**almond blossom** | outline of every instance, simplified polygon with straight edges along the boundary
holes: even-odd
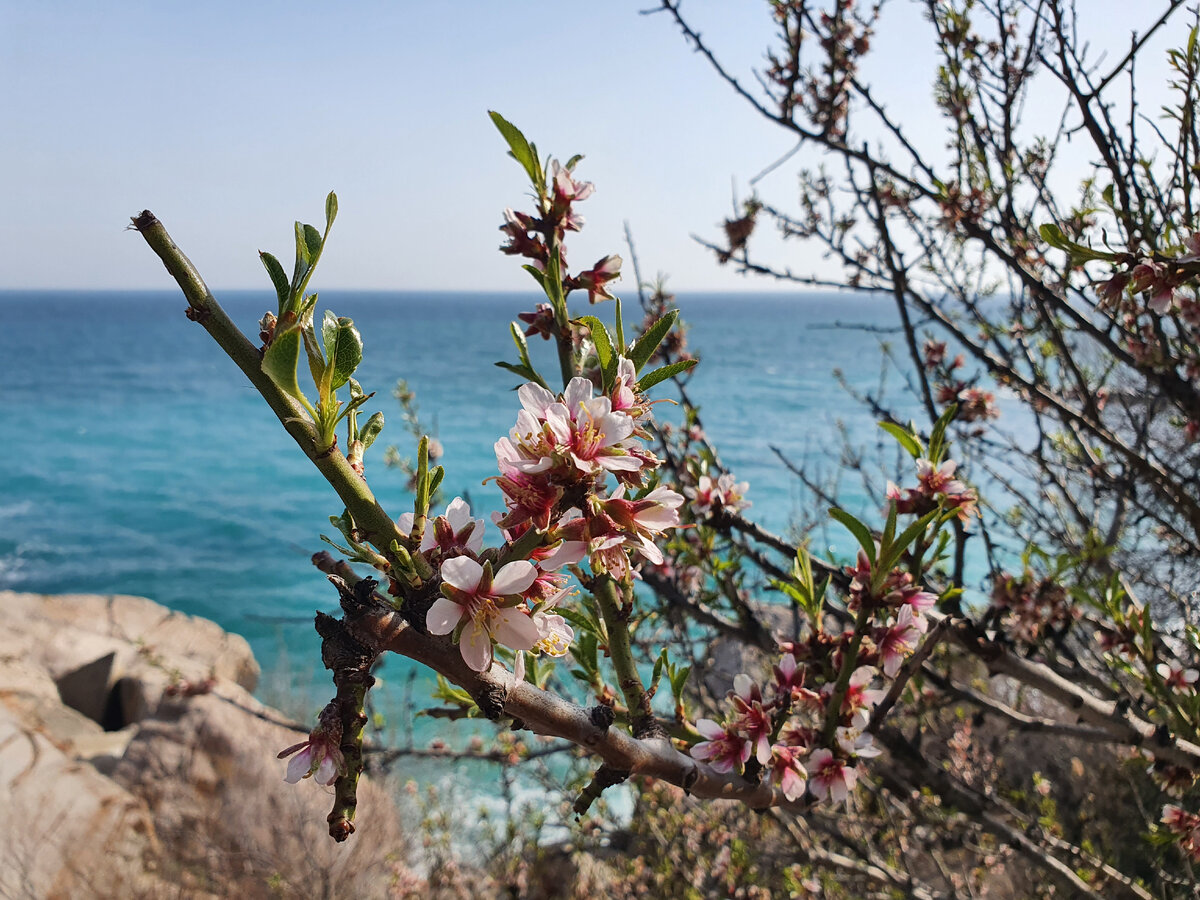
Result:
[[[847,799],[857,780],[856,769],[837,757],[827,748],[819,748],[809,757],[808,770],[810,775],[809,788],[818,800],[828,798],[833,802],[840,802]]]
[[[708,761],[714,770],[721,773],[728,773],[744,765],[751,753],[751,744],[733,729],[725,727],[710,719],[702,718],[696,722],[697,731],[708,740],[691,746],[690,753],[695,759]]]
[[[485,520],[472,517],[468,503],[461,497],[457,497],[447,505],[445,513],[428,522],[422,535],[419,550],[425,553],[436,548],[444,552],[464,549],[477,555],[482,549]],[[406,512],[397,519],[398,529],[407,534],[411,533],[414,521],[414,513]]]
[[[493,657],[493,639],[515,650],[530,650],[542,637],[519,596],[532,585],[537,576],[537,569],[527,560],[512,562],[502,567],[493,575],[490,562],[483,565],[468,557],[460,556],[446,560],[441,567],[443,597],[437,599],[428,610],[426,622],[429,632],[436,635],[448,634],[460,627],[459,646],[464,660],[474,671],[484,671],[490,667]]]
[[[895,677],[903,661],[913,652],[917,640],[927,629],[928,625],[924,618],[915,615],[913,605],[903,605],[900,610],[895,622],[882,631],[876,641],[881,660],[884,674],[890,678]]]
[[[759,688],[747,674],[738,674],[734,680],[734,691],[730,696],[737,716],[735,724],[740,734],[746,737],[755,750],[757,761],[764,766],[770,761],[772,752],[770,739],[773,724],[771,718],[763,709],[762,696]]]
[[[283,759],[294,754],[288,764],[285,781],[294,784],[305,778],[311,777],[318,785],[331,785],[345,769],[345,761],[340,749],[343,730],[339,713],[335,703],[331,703],[323,711],[317,725],[306,740],[286,748],[277,754],[277,758]]]
[[[794,748],[781,744],[776,744],[772,749],[770,772],[772,779],[778,783],[788,801],[795,801],[804,795],[807,784],[807,771],[800,761],[800,754]]]

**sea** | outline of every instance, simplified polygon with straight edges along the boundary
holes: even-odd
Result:
[[[6,340],[0,406],[10,426],[7,461],[0,468],[0,588],[18,591],[142,595],[181,612],[207,617],[248,640],[264,670],[260,696],[307,722],[331,694],[312,623],[313,610],[334,611],[337,596],[309,562],[342,507],[251,387],[200,326],[184,317],[185,300],[176,291],[0,291],[0,332]],[[835,477],[846,454],[896,451],[854,393],[888,392],[903,415],[917,411],[882,362],[886,352],[903,353],[891,299],[827,293],[678,295],[690,349],[702,358],[687,387],[725,464],[749,486],[750,514],[767,529],[785,535],[796,521],[824,512],[771,448],[823,478]],[[356,375],[389,422],[366,458],[367,476],[383,506],[397,516],[412,505],[402,472],[382,464],[387,444],[412,457],[415,447],[391,391],[400,378],[415,392],[421,417],[444,446],[445,496],[465,495],[482,518],[501,507],[499,492],[485,479],[496,473],[493,444],[515,421],[517,378],[493,364],[516,359],[508,324],[538,299],[519,293],[365,292],[322,290],[320,307],[354,319],[364,338],[366,356]],[[379,701],[394,739],[459,743],[474,731],[411,715],[427,701],[433,679],[398,659],[385,664]],[[258,319],[276,304],[270,292],[218,292],[218,299],[245,332],[256,336]],[[843,473],[838,484],[841,505],[871,515],[870,501],[860,481]],[[845,556],[852,545],[832,532],[813,548]],[[548,343],[530,339],[543,372],[557,371]],[[572,311],[612,317],[612,304]],[[625,306],[626,322],[641,320],[635,298]],[[658,416],[678,415],[670,404],[658,404]],[[653,395],[670,399],[673,389],[663,383]]]

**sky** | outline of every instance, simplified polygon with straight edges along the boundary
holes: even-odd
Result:
[[[775,286],[719,266],[690,236],[716,237],[735,195],[746,196],[748,180],[792,148],[793,142],[739,99],[686,44],[667,15],[640,15],[654,0],[459,2],[375,2],[110,0],[0,1],[0,192],[0,288],[169,288],[168,276],[127,223],[143,207],[154,211],[214,288],[268,288],[256,251],[271,250],[290,268],[293,220],[321,223],[325,193],[336,189],[341,211],[314,286],[321,288],[411,290],[515,290],[531,286],[513,259],[497,253],[502,210],[525,203],[527,186],[485,113],[497,109],[547,152],[563,159],[582,152],[578,175],[597,187],[581,208],[588,226],[569,243],[571,264],[581,268],[609,253],[625,253],[623,223],[630,223],[645,277],[663,271],[676,291],[764,290]],[[926,26],[911,1],[899,0],[885,14],[868,69],[918,134],[932,78]],[[682,7],[730,68],[751,83],[774,30],[765,3],[758,0],[687,0]],[[1129,3],[1084,0],[1104,32],[1128,34]],[[788,197],[798,163],[765,178],[762,187]],[[790,263],[803,269],[810,251],[790,244]],[[635,290],[629,273],[617,291]]]

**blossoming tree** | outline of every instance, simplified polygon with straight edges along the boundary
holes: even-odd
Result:
[[[1158,627],[1118,567],[1073,555],[1038,573],[996,576],[993,606],[982,613],[963,606],[965,541],[984,526],[977,489],[963,478],[952,449],[975,453],[995,412],[991,396],[939,339],[919,340],[915,324],[906,327],[930,421],[904,426],[882,408],[883,426],[909,461],[866,522],[834,505],[830,515],[858,547],[849,566],[819,559],[747,518],[748,492],[708,442],[684,381],[694,364],[665,291],[643,298],[646,321],[629,330],[612,286],[624,263],[615,253],[572,273],[565,240],[584,225],[577,206],[594,192],[576,173],[578,160],[545,160],[519,130],[494,112],[493,120],[533,189],[533,209],[504,212],[504,252],[519,258],[546,298],[511,327],[517,360],[498,364],[520,380],[513,426],[494,446],[503,505],[486,523],[456,497],[439,516],[430,505],[444,474],[421,439],[412,473],[413,510],[383,510],[367,483],[363,454],[384,427],[379,412],[359,421],[372,397],[354,378],[365,345],[352,320],[325,311],[317,332],[317,296],[307,290],[337,214],[336,196],[327,198],[324,230],[297,223],[294,272],[262,253],[279,305],[260,322],[260,346],[239,332],[159,221],[146,210],[133,222],[188,298],[188,315],[220,343],[340,498],[338,558],[324,552],[313,558],[339,593],[343,617],[317,616],[323,658],[337,689],[307,741],[287,749],[287,778],[335,785],[329,833],[340,842],[353,834],[370,668],[383,653],[399,653],[429,667],[449,682],[442,698],[512,727],[566,739],[597,762],[574,807],[581,816],[606,789],[631,777],[673,784],[690,801],[727,800],[796,823],[837,823],[855,801],[879,823],[900,808],[912,821],[888,833],[902,844],[951,806],[966,815],[965,831],[1003,844],[1046,871],[1052,883],[1073,894],[1152,896],[1145,884],[1172,890],[1187,859],[1161,859],[1134,875],[1048,829],[1033,834],[1028,811],[922,749],[921,735],[945,731],[947,704],[962,700],[1020,730],[1141,749],[1159,778],[1189,790],[1200,763],[1200,707],[1190,646]],[[867,167],[871,188],[858,191],[884,241],[889,217],[927,200],[987,245],[986,207],[955,183],[901,173],[844,143],[846,108],[870,23],[843,0],[821,16],[804,4],[773,4],[783,34],[797,54],[806,34],[821,34],[831,81],[782,61],[775,76],[788,86],[780,122],[808,114],[820,127],[804,133]],[[1172,503],[1161,523],[1183,534],[1196,498],[1148,449],[1096,419],[1096,388],[1082,376],[1074,406],[1037,377],[992,362],[995,352],[920,295],[914,303],[976,357],[1074,425],[1071,453],[1088,453],[1084,432],[1118,451],[1126,473],[1150,472],[1148,491]],[[850,855],[824,851],[801,831],[793,846],[805,863],[922,897],[952,895],[953,879],[920,873],[895,854],[881,855],[861,830],[841,828]],[[1169,313],[1189,295],[1190,248],[1086,258],[1118,268],[1104,289],[1128,307],[1126,290],[1151,292],[1151,314]],[[694,675],[697,649],[716,640],[742,647],[747,668],[716,692]],[[1064,333],[1062,299],[1041,280],[1052,272],[1044,259],[1024,283],[1046,307],[1020,333],[1049,328],[1049,347]],[[902,311],[914,287],[887,242],[876,261],[842,257],[895,292]],[[1196,853],[1195,815],[1172,804],[1155,834],[1187,855]],[[724,257],[752,269],[746,245],[758,215],[774,213],[757,200],[729,227]],[[1106,651],[1099,669],[1072,644],[1085,599]],[[980,672],[1001,675],[1042,698],[1035,711],[1000,692],[972,687]],[[680,392],[685,422],[673,427],[652,415],[653,394],[670,383]],[[558,361],[553,377],[536,368],[526,340],[536,335],[551,342]],[[1077,261],[1084,233],[1050,229],[1042,239]],[[787,624],[753,596],[756,585],[774,590],[789,612]],[[1162,334],[1156,352],[1183,345],[1184,316]],[[1046,351],[1056,371],[1070,371],[1072,354]],[[611,319],[587,312],[599,301],[613,301]],[[1184,379],[1149,367],[1156,386]],[[826,240],[844,252],[840,225]],[[826,235],[815,213],[807,232]],[[687,29],[675,3],[663,7]],[[303,359],[313,386],[300,386]],[[1132,492],[1122,506],[1147,502]]]

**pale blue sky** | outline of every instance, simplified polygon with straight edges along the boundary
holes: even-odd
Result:
[[[765,289],[771,285],[721,269],[688,233],[715,234],[732,194],[792,144],[740,101],[687,46],[666,16],[639,16],[654,0],[506,2],[229,2],[0,0],[0,193],[0,287],[140,288],[169,286],[165,273],[134,234],[123,231],[129,216],[147,206],[159,216],[214,287],[268,287],[255,250],[270,250],[290,262],[292,220],[320,221],[326,191],[337,189],[342,211],[318,278],[320,288],[523,290],[529,278],[497,250],[502,207],[521,205],[526,186],[485,114],[493,107],[524,129],[544,153],[587,155],[578,172],[598,190],[581,208],[589,225],[571,244],[571,263],[582,266],[609,252],[623,252],[622,220],[630,220],[646,274],[665,270],[678,290]],[[895,109],[926,106],[932,70],[919,52],[926,27],[907,0],[898,0],[881,28],[874,62]],[[744,76],[760,65],[773,25],[760,0],[691,0],[684,6],[731,67]],[[1127,35],[1130,3],[1083,0],[1082,7],[1103,8],[1102,31]],[[795,165],[770,176],[774,193],[787,194]],[[631,272],[617,290],[633,293]]]

